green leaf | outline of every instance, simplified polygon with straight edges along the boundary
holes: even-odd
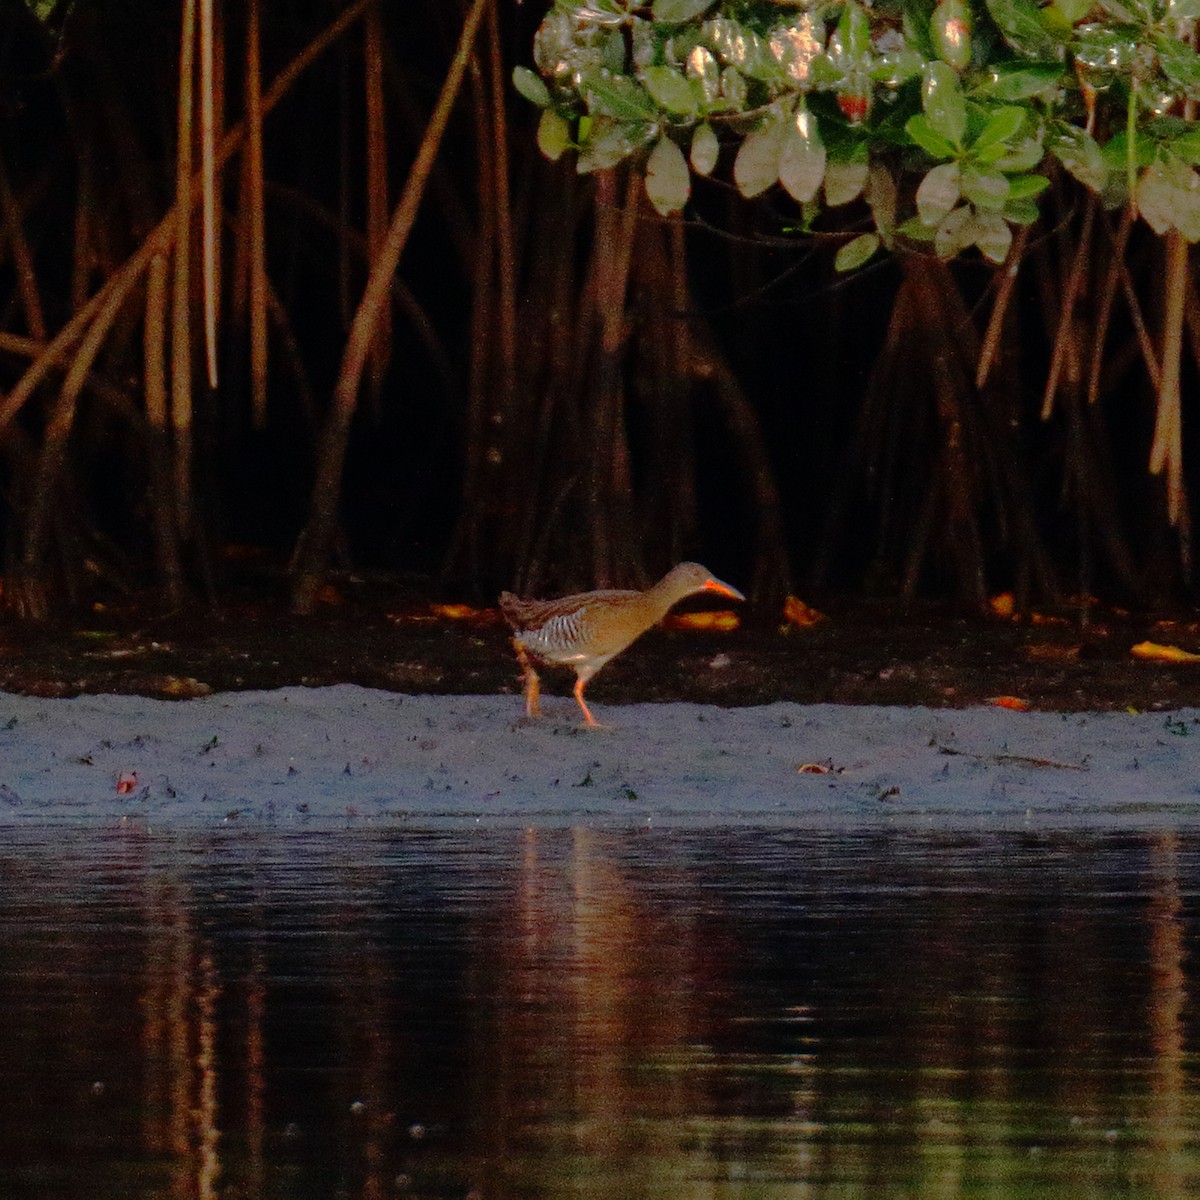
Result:
[[[963,169],[961,176],[961,194],[980,210],[999,212],[1007,201],[1010,194],[1010,185],[1008,177],[998,172],[990,172],[973,169]]]
[[[841,54],[851,61],[860,61],[870,54],[871,47],[871,27],[869,17],[860,4],[852,0],[848,1],[839,20],[836,33]]]
[[[703,123],[697,126],[693,134],[690,150],[690,159],[692,168],[699,176],[707,176],[715,169],[719,157],[720,145],[716,134],[710,125]]]
[[[984,0],[987,10],[1009,46],[1024,58],[1045,60],[1059,58],[1062,48],[1061,43],[1048,30],[1040,18],[1038,5],[1032,0]]]
[[[1098,192],[1103,189],[1109,170],[1104,153],[1091,135],[1079,127],[1063,122],[1056,122],[1049,127],[1046,149],[1059,160],[1067,171],[1092,191]],[[1122,155],[1118,169],[1123,169],[1124,156]]]
[[[513,71],[512,80],[515,88],[525,99],[544,109],[548,107],[552,102],[549,90],[540,76],[529,68],[522,66],[516,66]]]
[[[931,33],[939,58],[957,71],[963,71],[970,64],[972,45],[972,24],[970,11],[964,0],[940,0],[933,14],[931,22]]]
[[[897,88],[903,83],[921,74],[926,60],[914,47],[905,45],[897,49],[885,50],[874,57],[868,72],[869,78],[874,82]]]
[[[720,93],[725,105],[736,111],[744,110],[748,103],[748,86],[744,77],[735,67],[728,66],[721,73]]]
[[[786,77],[785,72],[765,39],[751,29],[730,18],[715,18],[703,23],[703,34],[707,42],[726,64],[737,68],[739,72],[751,78],[766,82],[782,82]]]
[[[647,194],[656,210],[664,217],[683,210],[690,195],[690,174],[687,163],[681,150],[669,137],[662,135],[648,158],[645,178]]]
[[[936,227],[934,238],[934,248],[939,257],[946,259],[952,258],[975,244],[978,231],[978,226],[975,215],[972,209],[965,205],[957,208],[945,215]]]
[[[1036,197],[1049,186],[1049,179],[1044,176],[1035,174],[1023,174],[1008,177],[1009,184],[1008,199],[1010,203],[1019,200]]]
[[[1012,241],[1012,231],[1003,218],[994,212],[976,213],[974,233],[974,243],[985,257],[997,264],[1003,263],[1007,257]]]
[[[928,117],[923,114],[914,114],[905,124],[905,131],[915,144],[919,146],[935,159],[945,159],[953,157],[956,151],[954,145],[934,130]]]
[[[779,181],[794,199],[802,204],[813,199],[821,185],[825,173],[826,152],[820,136],[815,115],[801,105],[792,120],[786,123],[782,141],[779,169]]]
[[[827,161],[824,176],[824,191],[826,203],[833,208],[850,202],[861,195],[868,179],[869,167],[867,162],[837,162]]]
[[[814,21],[811,14],[804,12],[794,24],[778,26],[772,30],[768,43],[772,53],[782,70],[797,88],[806,89],[812,87],[815,82],[812,75],[814,65],[819,62],[826,62],[823,25]]]
[[[641,149],[655,136],[656,126],[646,122],[620,122],[608,117],[597,117],[592,124],[585,141],[582,137],[577,170],[582,174],[613,167]]]
[[[673,114],[685,116],[694,116],[698,107],[698,97],[692,83],[674,68],[665,65],[647,67],[642,74],[642,82],[652,98],[663,108]]]
[[[1200,241],[1200,177],[1194,169],[1172,158],[1154,162],[1143,174],[1137,183],[1136,198],[1140,213],[1160,236],[1172,227],[1178,229],[1188,242]]]
[[[1169,80],[1188,93],[1195,93],[1200,87],[1200,56],[1192,46],[1173,36],[1162,34],[1153,39],[1162,71]]]
[[[1064,69],[1061,63],[1028,63],[1011,61],[991,64],[987,76],[976,88],[976,93],[1004,101],[1018,101],[1053,92],[1063,79]]]
[[[880,240],[878,234],[871,232],[861,234],[839,248],[834,261],[835,271],[846,272],[856,269],[866,263],[879,250]]]
[[[1009,142],[1020,130],[1025,121],[1026,110],[1018,106],[1005,106],[992,113],[983,129],[973,143],[972,148],[977,151],[987,147]]]
[[[1094,0],[1055,0],[1043,14],[1043,19],[1053,21],[1056,32],[1060,26],[1068,37],[1070,28],[1082,21],[1092,7]]]
[[[1195,166],[1200,164],[1200,126],[1180,121],[1177,128],[1157,139],[1159,145],[1167,149],[1172,157]],[[1147,132],[1146,126],[1142,132]]]
[[[1002,155],[992,161],[992,165],[997,169],[1006,173],[1017,173],[1027,171],[1036,166],[1042,161],[1045,153],[1042,136],[1040,132],[1037,136],[1025,138],[1016,144],[1005,147]]]
[[[744,138],[736,156],[734,167],[734,180],[741,194],[748,198],[758,195],[778,181],[783,136],[785,131],[785,122],[777,117],[773,117]]]
[[[924,224],[919,217],[913,217],[901,224],[895,231],[897,235],[914,240],[926,242],[932,242],[936,234],[935,227]]]
[[[666,23],[684,23],[693,19],[712,6],[713,0],[654,0],[652,11],[654,20]]]
[[[1031,225],[1037,221],[1041,214],[1037,202],[1028,196],[1016,199],[1010,199],[1002,211],[1002,215],[1006,221],[1020,225]]]
[[[1076,62],[1091,71],[1105,76],[1129,74],[1137,57],[1142,31],[1137,25],[1102,23],[1091,23],[1077,27],[1073,52]]]
[[[1131,0],[1128,5],[1123,4],[1118,0],[1098,0],[1098,7],[1114,21],[1130,25],[1148,24],[1152,22],[1154,15],[1150,7],[1141,0]]]
[[[626,76],[597,72],[586,79],[581,86],[587,101],[589,110],[593,115],[610,117],[620,121],[654,120],[658,115],[658,108],[654,101],[640,85]]]
[[[926,66],[922,90],[922,107],[933,131],[957,147],[961,145],[967,126],[967,114],[966,103],[958,76],[952,67],[942,62],[931,62]]]
[[[904,42],[920,54],[925,61],[936,57],[936,50],[933,44],[931,28],[931,20],[934,9],[934,0],[903,0],[902,6],[903,18],[902,30]]]
[[[961,195],[961,172],[958,163],[945,163],[934,167],[926,174],[917,190],[916,203],[920,220],[928,226],[936,226],[953,210]]]
[[[696,45],[687,55],[686,72],[689,79],[694,81],[700,89],[703,104],[708,107],[717,103],[721,93],[721,69],[713,53],[707,47]]]
[[[537,144],[542,154],[551,161],[557,161],[571,145],[571,131],[567,121],[559,114],[551,108],[547,108],[542,111],[537,130]]]

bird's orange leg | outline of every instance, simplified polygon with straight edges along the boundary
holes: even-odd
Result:
[[[526,716],[531,719],[540,717],[540,682],[531,660],[520,643],[514,637],[513,644],[518,660],[523,672],[524,694]]]
[[[573,690],[573,694],[579,705],[583,713],[586,725],[594,727],[599,727],[599,723],[595,721],[584,699],[583,694],[584,688],[587,681],[584,677],[579,677]]]

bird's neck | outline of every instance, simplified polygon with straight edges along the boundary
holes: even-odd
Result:
[[[653,621],[658,621],[678,602],[691,593],[692,589],[681,585],[679,581],[668,575],[659,581],[642,594],[648,610],[654,613]]]

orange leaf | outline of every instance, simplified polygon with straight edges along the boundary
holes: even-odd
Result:
[[[1148,641],[1144,641],[1131,647],[1130,653],[1136,658],[1153,661],[1181,663],[1190,662],[1200,662],[1200,654],[1193,653],[1172,645],[1164,645]]]
[[[1069,619],[1065,617],[1050,615],[1035,612],[1030,614],[1031,623],[1035,625],[1051,625],[1064,626],[1070,623]]]
[[[993,597],[988,605],[995,616],[1007,618],[1013,616],[1015,609],[1015,600],[1012,592],[1004,592]]]
[[[460,603],[434,603],[429,606],[434,614],[445,619],[456,620],[477,619],[481,614],[481,610],[476,609],[469,605]]]
[[[692,630],[713,630],[726,632],[740,628],[740,617],[731,610],[706,610],[674,614],[667,623],[674,628]]]
[[[1029,702],[1019,697],[1008,695],[1002,695],[989,698],[986,702],[991,705],[1016,711],[1025,711],[1029,709]]]
[[[131,793],[138,786],[138,777],[136,772],[123,772],[118,777],[116,784],[116,789],[118,794],[123,795]]]
[[[828,619],[826,615],[806,604],[796,596],[790,595],[786,598],[784,609],[784,617],[790,623],[802,628],[812,627]]]
[[[796,769],[798,773],[817,774],[826,774],[831,772],[831,766],[810,762],[798,765]]]

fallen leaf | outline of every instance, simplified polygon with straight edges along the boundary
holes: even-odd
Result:
[[[1024,649],[1025,655],[1030,661],[1039,662],[1064,662],[1078,659],[1082,648],[1081,644],[1061,645],[1050,643],[1036,643],[1027,645]]]
[[[1002,695],[988,698],[986,702],[990,705],[1016,711],[1025,711],[1029,709],[1029,702],[1020,697],[1008,695]]]
[[[1030,620],[1033,625],[1065,626],[1071,623],[1070,619],[1066,617],[1049,615],[1035,612],[1030,614]]]
[[[716,631],[728,632],[740,627],[740,616],[731,610],[705,610],[696,612],[688,612],[671,615],[667,621],[668,626],[674,629]]]
[[[808,628],[824,622],[828,619],[825,614],[808,605],[795,596],[789,595],[786,599],[784,607],[784,617],[787,622],[802,628]]]
[[[131,771],[129,772],[123,772],[118,776],[116,784],[116,790],[119,795],[123,795],[131,793],[138,786],[138,777],[136,772]]]
[[[1009,618],[1013,616],[1015,609],[1015,600],[1012,592],[1004,592],[993,597],[988,604],[994,616]]]
[[[463,603],[432,603],[429,608],[435,615],[442,618],[453,620],[460,620],[477,619],[483,615],[483,611]]]
[[[1177,663],[1192,662],[1200,662],[1200,654],[1193,653],[1176,646],[1144,641],[1131,647],[1130,653],[1136,658],[1145,660]]]
[[[192,677],[166,676],[161,683],[161,691],[163,695],[178,699],[188,699],[208,696],[213,693],[213,689],[210,685]]]
[[[414,613],[388,612],[386,616],[388,620],[396,624],[411,623],[432,623],[439,619],[435,614],[426,612]]]

